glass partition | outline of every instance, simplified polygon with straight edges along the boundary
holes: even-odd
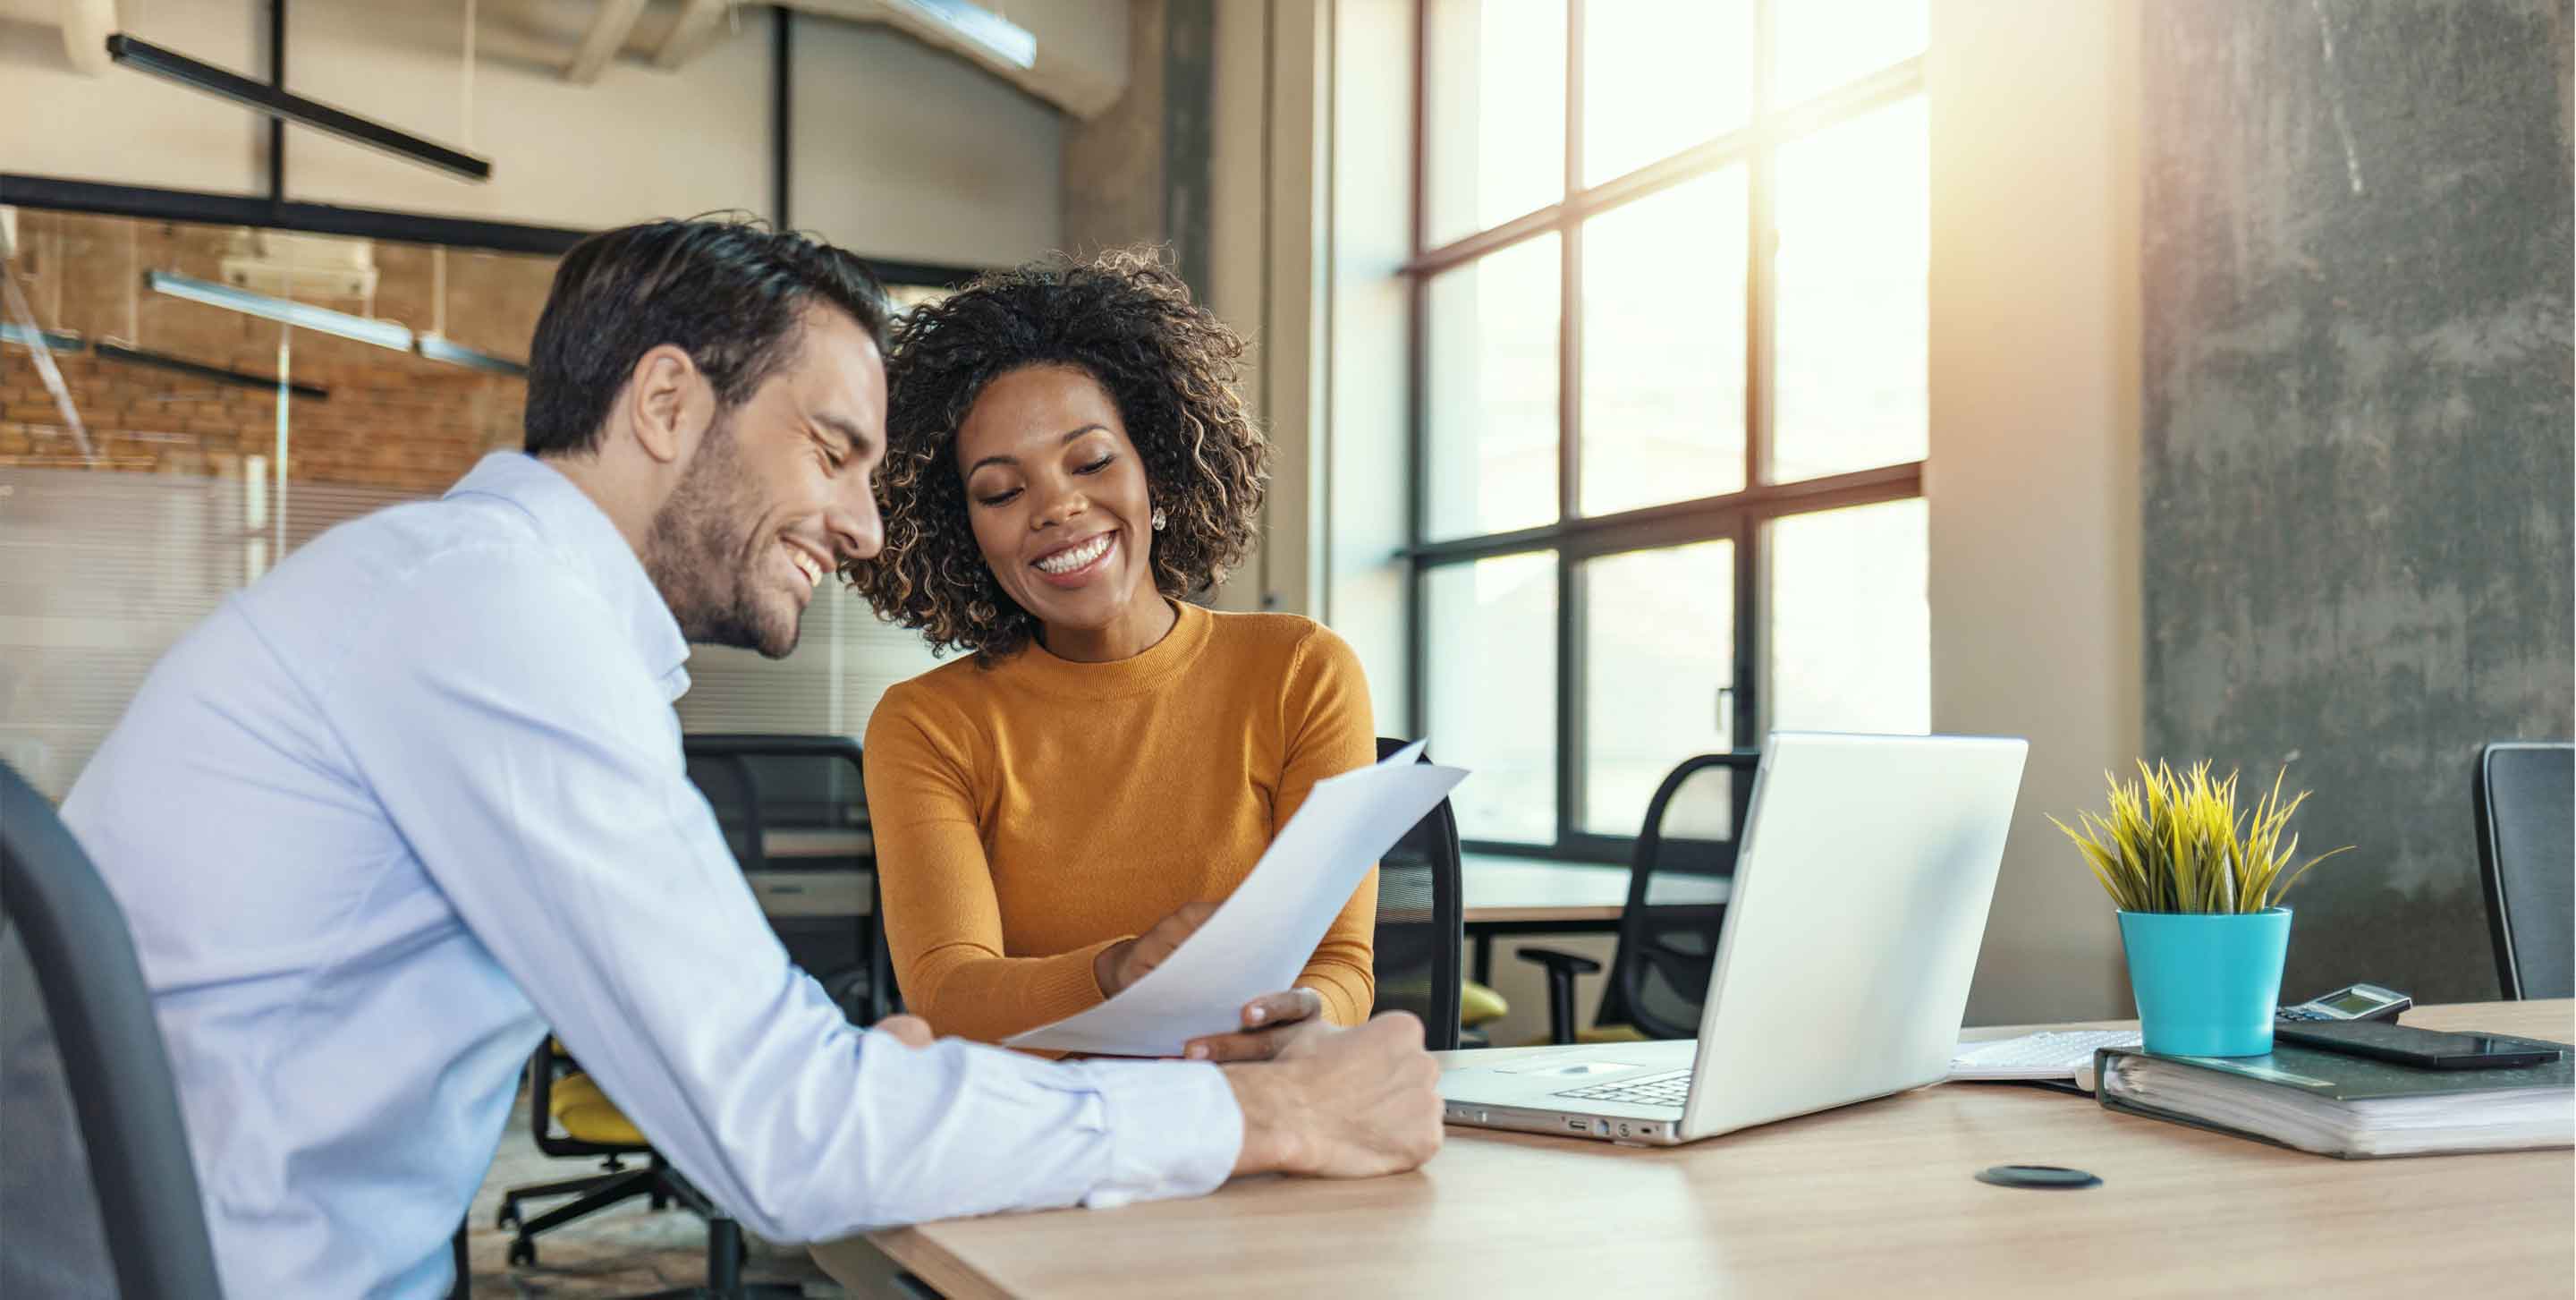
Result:
[[[438,495],[490,451],[521,446],[525,379],[517,372],[553,276],[554,258],[75,213],[20,210],[0,316],[9,328],[0,345],[0,757],[55,799],[66,793],[160,655],[220,601],[332,526],[394,503]],[[678,707],[687,730],[859,734],[884,687],[931,664],[918,639],[880,624],[853,596],[816,600],[799,654],[778,663],[744,652],[700,650],[691,662],[696,688]]]

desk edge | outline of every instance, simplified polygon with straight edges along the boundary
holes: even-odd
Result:
[[[907,1271],[916,1275],[949,1300],[1012,1300],[1008,1291],[930,1238],[919,1226],[909,1226],[866,1233],[866,1240]]]

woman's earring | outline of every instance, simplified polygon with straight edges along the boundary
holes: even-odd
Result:
[[[1152,530],[1159,532],[1165,530],[1168,522],[1165,511],[1158,507],[1153,510],[1150,523]]]

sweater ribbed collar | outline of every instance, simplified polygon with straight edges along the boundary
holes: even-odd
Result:
[[[1214,617],[1208,610],[1186,602],[1173,601],[1177,620],[1163,638],[1137,655],[1106,662],[1082,662],[1060,658],[1035,641],[995,670],[1009,680],[1046,694],[1070,698],[1103,699],[1130,696],[1153,690],[1193,664],[1211,637]]]

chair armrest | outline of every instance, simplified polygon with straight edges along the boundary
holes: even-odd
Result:
[[[1518,959],[1545,966],[1552,977],[1561,970],[1571,974],[1598,974],[1603,968],[1600,962],[1580,955],[1551,949],[1535,948],[1522,948],[1517,951]]]
[[[1575,977],[1579,974],[1598,974],[1603,968],[1600,962],[1580,955],[1551,949],[1523,948],[1517,952],[1519,959],[1544,966],[1548,977],[1550,1041],[1561,1046],[1576,1042],[1575,1021]]]

